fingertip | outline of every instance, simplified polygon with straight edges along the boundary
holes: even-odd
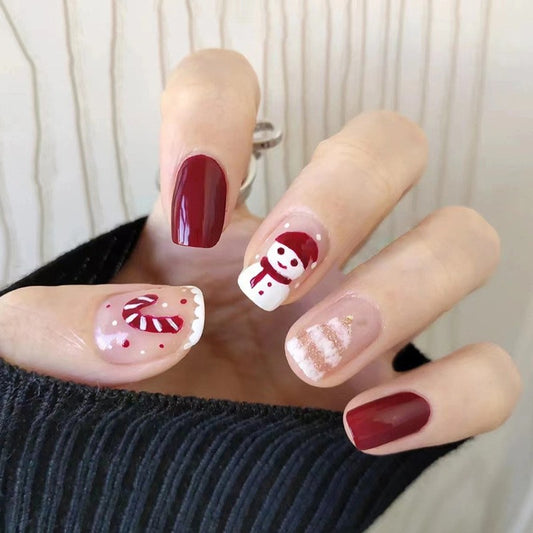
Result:
[[[205,319],[205,307],[201,290],[193,286],[180,287],[124,284],[120,285],[32,287],[13,292],[0,300],[0,322],[3,326],[0,338],[0,352],[7,361],[33,371],[72,381],[109,386],[139,381],[161,373],[180,361],[201,338]]]

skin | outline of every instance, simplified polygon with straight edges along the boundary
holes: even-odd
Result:
[[[237,206],[238,191],[248,165],[253,131],[259,98],[257,78],[245,58],[231,51],[209,50],[187,57],[175,70],[162,97],[162,119],[160,147],[161,192],[135,250],[112,282],[121,286],[29,288],[8,293],[0,301],[0,352],[6,360],[39,372],[81,382],[137,390],[255,402],[346,410],[396,392],[411,391],[423,396],[431,405],[431,421],[418,433],[367,451],[376,455],[458,440],[495,428],[509,416],[520,394],[520,379],[512,360],[502,348],[488,342],[467,346],[434,363],[398,376],[390,362],[399,349],[465,296],[486,282],[498,263],[499,241],[495,231],[476,211],[460,206],[442,208],[381,252],[346,276],[339,270],[422,174],[427,160],[427,143],[421,130],[409,120],[391,112],[371,112],[352,119],[338,134],[318,145],[312,159],[264,221],[252,216],[244,205]],[[190,351],[122,366],[102,360],[91,337],[95,312],[109,293],[132,289],[121,284],[137,284],[132,288],[150,290],[149,285],[196,285],[202,289],[206,303],[206,324],[201,341]],[[304,209],[313,213],[330,233],[330,247],[326,259],[291,294],[289,303],[270,313],[264,312],[243,296],[235,281],[243,266],[251,263],[267,237],[287,213]],[[384,324],[377,340],[349,363],[320,382],[311,382],[283,351],[288,331],[295,332],[309,313],[325,307],[343,295],[354,293],[377,303]],[[218,244],[210,249],[180,247],[170,241],[171,203],[177,169],[184,158],[193,153],[207,153],[222,163],[229,181],[224,231]],[[48,318],[29,333],[18,326],[29,310],[38,307]],[[78,365],[67,367],[74,353]],[[83,297],[84,308],[72,304]]]

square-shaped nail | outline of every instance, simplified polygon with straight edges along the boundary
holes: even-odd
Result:
[[[214,246],[220,238],[223,228],[225,216],[227,188],[226,176],[220,164],[213,158],[203,154],[195,154],[185,159],[178,170],[172,203],[171,228],[173,242],[186,246],[208,248]]]
[[[375,400],[357,407],[347,412],[346,420],[356,447],[361,450],[368,450],[413,434],[421,430],[429,420],[431,410],[428,402],[422,397],[412,392],[401,392]]]
[[[366,299],[348,294],[324,309],[320,309],[309,316],[295,324],[289,333],[286,345],[286,351],[288,355],[296,364],[307,378],[317,381],[337,370],[361,352],[376,340],[381,330],[381,314],[377,307]]]
[[[261,308],[267,311],[272,311],[281,305],[288,297],[291,290],[297,289],[316,268],[325,257],[329,247],[329,240],[326,230],[314,216],[306,213],[291,213],[277,225],[266,240],[256,256],[254,261],[243,269],[239,276],[238,281],[239,286],[246,296]]]

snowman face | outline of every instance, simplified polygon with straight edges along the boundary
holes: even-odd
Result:
[[[275,270],[285,277],[293,280],[299,277],[304,273],[305,269],[301,261],[292,249],[278,242],[274,242],[267,251],[267,257],[269,262]]]

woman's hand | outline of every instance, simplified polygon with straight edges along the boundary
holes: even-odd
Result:
[[[407,372],[395,372],[392,363],[396,353],[435,319],[488,280],[499,259],[498,234],[477,212],[465,207],[445,207],[427,216],[420,224],[345,276],[339,270],[423,173],[428,145],[419,127],[393,112],[369,112],[352,119],[339,133],[319,144],[312,158],[271,213],[262,221],[252,216],[243,205],[237,206],[239,188],[247,173],[259,96],[256,76],[244,57],[232,52],[211,50],[188,57],[177,67],[162,97],[161,153],[161,192],[136,248],[111,285],[92,286],[31,287],[14,291],[0,299],[0,352],[7,361],[46,374],[85,383],[156,392],[266,403],[344,409],[346,433],[358,448],[374,454],[384,454],[462,439],[497,427],[509,416],[521,389],[517,370],[505,351],[489,342],[466,346],[440,360]]]

